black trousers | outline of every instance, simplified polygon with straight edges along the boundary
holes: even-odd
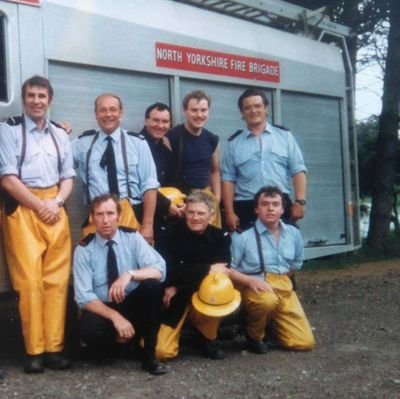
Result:
[[[153,358],[157,340],[157,336],[160,325],[160,318],[163,290],[162,284],[158,280],[152,279],[148,279],[141,282],[139,286],[127,296],[123,302],[119,304],[113,303],[106,303],[106,305],[111,307],[117,311],[133,324],[135,331],[135,338],[143,338],[144,342],[144,353],[145,359]],[[99,357],[110,354],[115,343],[116,331],[111,321],[89,311],[83,311],[80,320],[80,333],[81,339],[88,347],[92,353],[96,353]]]
[[[252,227],[257,218],[255,211],[255,204],[254,200],[245,200],[243,201],[234,201],[234,210],[240,221],[240,228],[242,231]],[[284,194],[286,204],[284,209],[284,213],[282,216],[282,220],[287,224],[291,224],[297,227],[296,223],[291,220],[290,214],[290,210],[293,204],[291,199],[288,194]]]

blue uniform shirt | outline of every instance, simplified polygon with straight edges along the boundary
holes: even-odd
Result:
[[[273,235],[259,219],[254,224],[260,234],[262,250],[267,273],[280,274],[285,274],[291,271],[300,270],[302,266],[304,249],[303,242],[300,232],[296,227],[280,222],[280,238],[277,244]],[[255,233],[254,228],[250,228],[240,234],[234,232],[232,236],[231,252],[232,256],[231,267],[242,273],[254,275],[263,278],[263,274],[261,270],[260,262]]]
[[[73,271],[75,294],[75,299],[79,306],[82,308],[91,301],[98,299],[103,302],[109,302],[108,291],[107,258],[108,251],[107,240],[97,234],[86,246],[80,245],[75,249],[73,267]],[[144,268],[148,266],[154,267],[160,271],[162,275],[162,281],[164,281],[166,272],[165,260],[149,245],[139,233],[133,232],[128,232],[118,229],[112,240],[116,243],[112,246],[116,254],[119,275],[129,270],[135,270]],[[132,281],[127,287],[125,291],[127,295],[135,289],[140,283]]]
[[[25,158],[22,166],[20,179],[26,186],[34,188],[46,188],[56,185],[62,180],[74,177],[73,161],[71,148],[68,135],[64,130],[57,127],[47,120],[44,129],[40,130],[37,126],[28,116],[24,115],[26,130],[26,147]],[[22,124],[11,126],[6,123],[0,123],[0,176],[10,175],[14,175],[18,176],[22,144]],[[58,168],[58,158],[57,148],[58,146],[61,164],[61,169],[60,174]],[[50,129],[57,144],[56,146],[50,134]]]
[[[290,194],[291,190],[291,178],[298,173],[306,170],[302,153],[293,135],[288,131],[267,123],[266,129],[261,135],[257,136],[247,129],[230,140],[222,158],[222,180],[231,182],[235,184],[235,194],[234,199],[238,201],[243,200],[252,200],[256,192],[263,186],[277,186],[285,193]]]
[[[159,185],[157,178],[155,165],[148,145],[146,140],[128,134],[120,128],[119,128],[110,135],[115,153],[118,184],[121,199],[128,197],[128,181],[131,192],[130,202],[133,204],[139,204],[142,200],[143,194],[150,189],[157,189]],[[109,189],[107,175],[107,171],[100,166],[101,159],[107,146],[106,134],[100,130],[99,135],[92,148],[89,163],[89,182],[87,182],[87,174],[86,169],[87,155],[96,134],[81,136],[73,141],[72,145],[75,167],[78,167],[78,174],[85,186],[89,185],[89,190],[90,200],[101,194],[108,193]],[[126,176],[121,143],[121,134],[125,135],[127,165],[128,165],[128,180]]]

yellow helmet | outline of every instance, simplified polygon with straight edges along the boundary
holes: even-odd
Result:
[[[157,190],[171,201],[173,205],[183,205],[185,201],[186,197],[186,195],[184,194],[178,189],[174,187],[161,187]]]
[[[194,293],[192,297],[192,304],[197,311],[207,316],[218,317],[225,316],[233,312],[240,304],[241,300],[240,293],[234,287],[229,277],[222,273],[209,273],[203,280],[199,288],[198,292]]]

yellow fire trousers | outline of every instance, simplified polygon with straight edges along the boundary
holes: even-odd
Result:
[[[19,293],[19,309],[26,352],[31,355],[36,355],[45,352],[58,352],[63,349],[65,320],[68,284],[70,274],[71,254],[71,242],[68,219],[64,208],[60,209],[60,221],[53,225],[46,224],[39,219],[35,212],[19,204],[15,211],[8,216],[2,211],[2,226],[5,251],[13,288]],[[57,186],[46,189],[29,189],[33,194],[42,199],[50,199],[55,197],[58,191]]]
[[[129,227],[134,229],[139,230],[140,224],[137,219],[135,215],[132,207],[128,199],[124,198],[119,201],[121,208],[121,212],[119,224],[121,226]],[[88,234],[95,233],[96,229],[92,219],[91,215],[89,215],[88,223],[82,228],[81,235],[82,238],[87,236]]]
[[[267,273],[265,280],[272,286],[274,292],[265,292],[257,293],[249,288],[237,287],[241,291],[242,299],[242,306],[244,307],[246,315],[246,327],[248,335],[256,341],[261,341],[264,337],[266,324],[273,319],[273,331],[274,337],[282,347],[294,350],[310,350],[314,347],[315,343],[314,337],[310,326],[296,293],[293,290],[292,283],[289,277],[285,275],[279,275]]]
[[[197,312],[190,304],[186,309],[184,314],[175,328],[169,326],[165,324],[161,324],[158,335],[155,353],[157,359],[163,361],[171,359],[177,356],[179,352],[179,342],[181,333],[186,319],[189,319],[192,325],[206,338],[210,340],[216,339],[219,324],[222,318],[210,317]]]

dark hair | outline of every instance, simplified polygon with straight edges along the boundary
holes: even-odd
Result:
[[[204,91],[200,90],[196,90],[189,93],[184,97],[183,102],[183,109],[186,110],[187,110],[189,101],[192,99],[195,99],[199,101],[205,99],[208,103],[209,108],[211,105],[211,99]]]
[[[269,197],[273,197],[277,195],[281,197],[282,201],[282,205],[284,209],[286,205],[286,200],[284,195],[281,189],[275,186],[265,186],[261,188],[260,188],[256,194],[255,193],[254,199],[255,207],[259,206],[258,205],[259,200],[262,195]]]
[[[95,112],[97,109],[97,104],[100,99],[104,97],[111,97],[117,99],[119,106],[121,110],[123,109],[123,105],[122,101],[120,97],[112,93],[104,93],[100,95],[95,99],[94,106]]]
[[[45,88],[47,89],[50,100],[53,98],[54,92],[53,88],[50,82],[47,78],[38,75],[34,75],[23,83],[21,90],[21,95],[22,99],[24,99],[26,92],[28,86],[33,87],[31,86],[36,86],[40,87]]]
[[[109,200],[113,200],[116,205],[118,215],[120,215],[122,211],[121,206],[118,199],[116,195],[112,194],[103,194],[96,197],[91,201],[90,208],[90,213],[93,217],[96,208],[101,204],[108,201]]]
[[[247,89],[242,93],[238,99],[238,106],[241,112],[243,109],[243,102],[245,98],[256,96],[260,96],[265,106],[269,106],[269,101],[265,93],[262,89],[252,88],[248,88],[250,89]]]
[[[150,114],[153,110],[162,111],[168,111],[170,116],[170,120],[172,119],[171,110],[169,106],[165,104],[160,102],[156,102],[148,107],[147,108],[145,112],[145,118],[148,119],[150,118]]]

